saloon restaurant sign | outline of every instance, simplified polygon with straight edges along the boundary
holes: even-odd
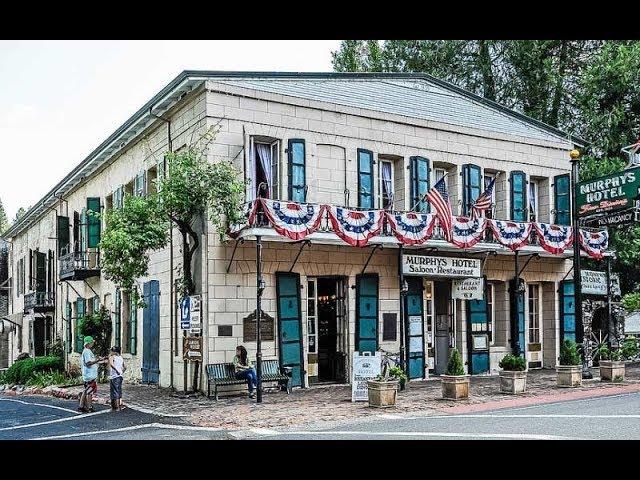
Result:
[[[638,196],[638,190],[640,187],[640,167],[636,167],[603,177],[583,182],[579,182],[576,186],[577,189],[576,194],[579,217],[584,217],[596,214],[621,210],[633,207],[634,201]]]
[[[481,259],[450,257],[422,256],[417,255],[403,255],[402,268],[405,275],[414,275],[440,277],[457,277],[462,278],[477,277],[481,276]]]

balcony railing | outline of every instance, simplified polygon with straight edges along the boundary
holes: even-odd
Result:
[[[68,254],[60,256],[59,260],[60,266],[59,272],[60,276],[60,280],[82,280],[91,277],[100,275],[99,251],[86,251],[72,252]]]
[[[34,292],[25,294],[24,301],[24,311],[26,312],[32,310],[35,312],[40,312],[51,311],[55,309],[55,298],[53,292]]]

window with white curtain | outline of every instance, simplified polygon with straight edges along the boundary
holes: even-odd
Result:
[[[387,210],[393,210],[394,194],[394,173],[393,162],[389,160],[380,160],[380,174],[379,178],[380,184],[379,189],[380,195],[379,202],[380,208]]]
[[[247,201],[260,197],[272,199],[280,199],[281,197],[279,180],[281,176],[281,165],[280,161],[281,143],[279,139],[257,136],[251,136],[250,141],[249,154],[245,168],[247,180],[249,180],[249,185],[247,193]]]

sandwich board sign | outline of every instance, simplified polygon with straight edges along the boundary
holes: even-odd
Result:
[[[367,381],[376,378],[381,372],[381,353],[376,351],[373,355],[369,352],[360,353],[356,351],[353,355],[352,382],[352,402],[363,401],[368,401],[368,390]]]

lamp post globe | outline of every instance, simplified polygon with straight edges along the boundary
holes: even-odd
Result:
[[[579,150],[575,149],[572,149],[569,154],[572,161],[576,161],[579,160],[580,156],[580,154]]]

